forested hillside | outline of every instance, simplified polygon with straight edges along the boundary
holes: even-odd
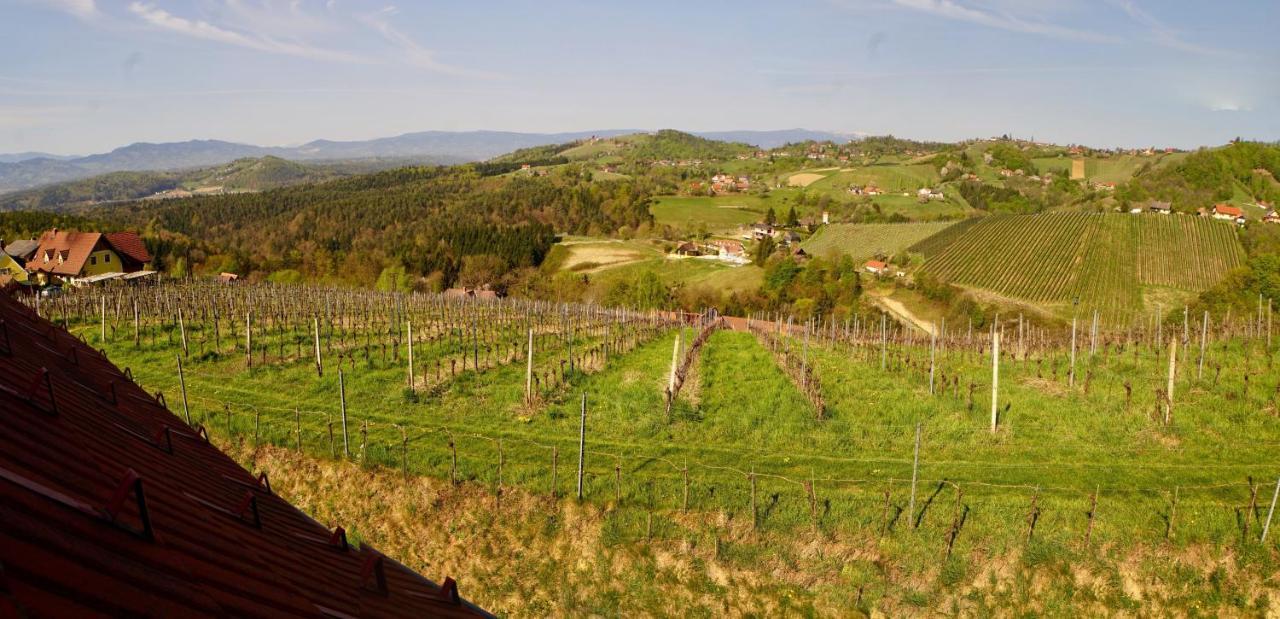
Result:
[[[137,202],[105,206],[87,212],[91,217],[145,230],[149,238],[169,238],[174,245],[159,253],[161,262],[182,259],[192,267],[213,271],[261,272],[289,279],[302,278],[371,285],[384,269],[433,276],[438,283],[451,283],[467,263],[496,280],[509,269],[539,265],[558,233],[605,234],[649,224],[648,193],[633,182],[592,182],[568,169],[550,176],[483,177],[470,166],[453,167],[405,168],[318,184],[283,188],[260,193],[194,197],[181,200]]]
[[[1129,202],[1138,202],[1151,199],[1171,202],[1175,210],[1189,212],[1237,197],[1274,203],[1280,199],[1280,184],[1275,181],[1280,172],[1280,147],[1273,144],[1239,141],[1222,148],[1199,150],[1177,165],[1156,168],[1149,166],[1139,170],[1132,180],[1117,190],[1118,197]]]

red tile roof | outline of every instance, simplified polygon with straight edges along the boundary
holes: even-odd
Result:
[[[139,616],[190,617],[460,617],[485,615],[456,597],[456,585],[437,586],[367,546],[356,548],[273,493],[265,476],[256,478],[207,441],[201,428],[191,429],[95,350],[6,295],[0,294],[0,503],[0,617]]]
[[[1223,204],[1218,204],[1214,206],[1216,214],[1220,214],[1235,217],[1239,217],[1243,216],[1243,211],[1241,208]]]
[[[75,276],[81,272],[90,255],[104,243],[119,254],[124,262],[121,266],[121,271],[138,270],[151,259],[140,237],[134,232],[107,233],[66,231],[54,229],[44,233],[40,238],[38,248],[26,265],[29,271],[42,271],[58,275]]]

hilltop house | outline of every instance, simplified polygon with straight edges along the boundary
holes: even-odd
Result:
[[[888,263],[876,260],[869,260],[864,265],[864,270],[872,274],[878,275],[887,271]]]
[[[1225,204],[1216,204],[1213,213],[1213,218],[1223,220],[1234,221],[1238,223],[1244,223],[1244,215],[1243,210],[1238,207]]]
[[[151,257],[139,236],[132,232],[104,233],[67,231],[54,229],[43,234],[39,240],[37,249],[24,267],[41,284],[58,282],[75,283],[108,279],[113,275],[121,275],[145,272]]]

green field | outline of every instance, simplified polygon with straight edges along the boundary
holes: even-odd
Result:
[[[894,255],[921,241],[948,228],[953,222],[933,223],[869,224],[833,224],[824,226],[800,245],[811,255],[824,256],[835,254],[848,255],[858,260],[880,255]]]
[[[703,223],[710,230],[736,229],[736,227],[762,221],[770,202],[756,196],[748,195],[734,195],[721,197],[703,197],[663,196],[656,198],[650,209],[657,225],[669,225],[676,228],[691,229]]]
[[[1077,297],[1084,311],[1098,310],[1111,318],[1125,318],[1163,304],[1167,309],[1215,283],[1243,261],[1244,255],[1233,226],[1198,217],[1083,213],[1051,213],[1023,216],[991,216],[950,228],[911,247],[927,258],[923,270],[958,285],[988,291],[1012,299],[1035,303],[1060,312],[1067,311]]]
[[[322,458],[342,457],[345,435],[352,460],[365,468],[460,481],[458,493],[514,489],[542,497],[545,505],[572,505],[581,393],[588,401],[584,495],[602,509],[597,534],[579,539],[568,562],[541,575],[537,587],[515,591],[507,583],[546,550],[539,544],[562,525],[540,518],[546,532],[478,552],[468,597],[505,614],[541,614],[536,590],[564,600],[589,565],[634,550],[637,574],[626,595],[591,596],[573,606],[586,615],[662,614],[670,594],[693,600],[701,615],[749,613],[761,599],[783,599],[798,614],[830,615],[879,610],[895,617],[948,608],[959,598],[975,616],[1015,609],[1038,615],[1091,615],[1143,609],[1159,614],[1255,614],[1272,586],[1253,576],[1275,571],[1275,538],[1256,542],[1265,508],[1249,511],[1268,495],[1280,429],[1273,397],[1280,375],[1256,371],[1276,355],[1259,342],[1215,337],[1208,349],[1207,372],[1197,378],[1194,355],[1184,349],[1175,384],[1178,404],[1166,426],[1154,388],[1163,387],[1167,355],[1144,338],[1079,356],[1078,378],[1070,383],[1063,340],[1019,360],[1016,322],[1009,324],[1000,374],[999,429],[989,432],[991,361],[978,334],[954,333],[937,347],[936,392],[929,390],[929,345],[894,340],[882,355],[878,337],[856,347],[821,336],[785,338],[781,346],[817,371],[829,409],[820,421],[767,349],[751,333],[716,332],[698,359],[690,382],[668,417],[660,396],[671,359],[674,331],[569,374],[565,389],[546,389],[534,407],[523,404],[523,358],[444,378],[444,390],[410,395],[404,387],[406,358],[384,347],[400,329],[391,311],[405,311],[423,336],[434,322],[477,326],[484,342],[521,343],[527,314],[519,306],[444,305],[420,296],[402,304],[384,295],[344,301],[355,349],[344,364],[347,424],[339,425],[337,354],[325,339],[326,374],[318,377],[310,359],[308,321],[261,324],[253,341],[258,361],[249,371],[232,329],[238,319],[222,319],[222,354],[212,353],[210,319],[199,310],[228,302],[201,297],[209,289],[165,297],[143,290],[148,309],[184,298],[187,338],[203,352],[187,356],[185,381],[191,417],[222,440],[269,443]],[[127,316],[109,316],[108,339],[101,339],[98,297],[86,294],[45,308],[62,314],[75,331],[183,414],[175,361],[181,354],[177,325],[150,309],[137,346]],[[381,537],[375,520],[355,522],[349,532],[414,565],[423,564],[412,539]],[[421,371],[458,358],[468,347],[451,332],[441,340],[421,342],[415,357]],[[537,343],[536,368],[554,368],[570,349],[552,332]],[[456,498],[433,494],[409,520],[432,519],[451,534],[466,534],[436,510]],[[324,291],[292,296],[304,317],[325,308]],[[598,346],[603,332],[598,327],[570,337],[578,356]],[[547,330],[560,323],[555,307],[533,320]],[[253,298],[272,308],[284,298],[259,288]],[[921,428],[918,475],[912,475],[915,429]],[[341,501],[371,499],[328,497],[318,501],[341,508]],[[515,546],[531,556],[523,562],[506,550]],[[494,518],[490,527],[521,528]]]

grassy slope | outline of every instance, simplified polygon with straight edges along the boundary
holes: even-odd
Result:
[[[948,222],[941,223],[879,224],[835,224],[823,226],[811,237],[802,243],[802,247],[812,255],[825,256],[832,253],[847,254],[856,259],[868,258],[881,253],[893,255],[905,250],[912,245],[942,231],[952,224]]]
[[[673,559],[684,558],[683,577],[666,585],[703,612],[777,611],[762,599],[832,612],[862,603],[895,614],[923,608],[981,610],[1009,606],[1052,613],[1133,609],[1246,608],[1259,602],[1260,573],[1272,565],[1250,545],[1239,547],[1240,528],[1233,507],[1247,503],[1246,475],[1271,475],[1271,446],[1280,440],[1271,393],[1278,376],[1255,374],[1251,395],[1240,397],[1245,350],[1212,348],[1208,366],[1225,365],[1219,384],[1182,373],[1174,427],[1166,429],[1151,421],[1152,386],[1161,382],[1164,360],[1159,351],[1110,352],[1091,362],[1081,355],[1092,387],[1066,386],[1063,354],[1040,364],[1003,363],[1001,401],[1013,404],[996,435],[986,433],[986,359],[942,350],[939,380],[956,378],[956,389],[930,398],[922,366],[927,350],[908,350],[912,366],[897,362],[881,373],[878,350],[859,351],[813,342],[809,348],[830,405],[829,419],[817,422],[763,349],[748,335],[724,333],[714,335],[701,360],[699,405],[680,402],[669,426],[663,418],[659,391],[670,360],[670,335],[575,383],[590,401],[587,496],[606,505],[613,503],[615,464],[621,465],[623,504],[610,514],[564,506],[542,516],[497,522],[474,507],[464,519],[450,517],[439,505],[477,505],[476,492],[496,485],[497,437],[505,440],[502,483],[542,494],[550,492],[550,445],[560,447],[560,492],[569,491],[577,424],[576,397],[571,395],[528,417],[522,414],[519,366],[461,377],[440,398],[414,403],[401,396],[402,366],[361,363],[346,376],[354,440],[359,421],[369,420],[367,461],[398,467],[400,434],[391,423],[412,423],[409,463],[412,473],[448,477],[447,434],[429,429],[447,424],[457,442],[464,490],[433,501],[433,488],[367,504],[369,494],[331,476],[282,483],[320,513],[366,524],[356,529],[382,546],[402,546],[413,563],[424,530],[412,523],[437,518],[470,543],[489,574],[464,594],[517,614],[595,612],[647,612],[663,608],[652,579],[620,575],[669,570]],[[293,445],[291,406],[337,415],[335,376],[317,378],[306,362],[244,371],[238,356],[189,360],[187,379],[195,417],[223,434],[222,400],[235,403],[234,431],[252,433],[251,405],[263,412],[263,440]],[[170,348],[163,340],[138,352],[120,341],[105,346],[117,363],[130,366],[142,384],[179,403]],[[913,425],[925,423],[917,531],[898,513],[906,507]],[[535,566],[539,584],[580,583],[593,594],[539,593],[529,577],[503,576],[506,565]],[[302,417],[307,452],[328,454],[323,417],[309,412]],[[951,560],[939,561],[957,500],[970,509]],[[1091,551],[1081,548],[1089,492],[1103,488]],[[750,533],[746,471],[757,470],[762,529]],[[1171,546],[1161,550],[1171,490],[1180,486],[1177,533]],[[1025,544],[1025,512],[1038,487],[1042,512],[1035,543]],[[818,525],[812,532],[802,481],[817,477]],[[681,513],[681,466],[690,465],[693,516]],[[894,532],[880,538],[887,489]],[[964,384],[977,383],[977,410],[967,408]],[[1135,383],[1133,404],[1126,407],[1121,394],[1123,381]],[[576,557],[576,569],[541,558]],[[97,346],[95,326],[78,329]],[[517,494],[506,505],[537,505]],[[1180,570],[1183,561],[1217,568]],[[646,526],[649,505],[656,511],[655,528]],[[391,473],[374,486],[393,490]],[[1249,366],[1266,366],[1253,348]],[[645,530],[656,531],[654,544],[644,544]]]

